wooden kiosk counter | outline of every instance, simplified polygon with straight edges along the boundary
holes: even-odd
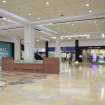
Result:
[[[45,59],[41,62],[43,63],[35,63],[37,62],[33,63],[30,63],[16,62],[12,59],[14,58],[9,58],[5,57],[7,58],[3,58],[2,65],[2,70],[9,71],[25,71],[29,72],[42,73],[55,74],[59,74],[60,64],[59,58],[43,58]]]

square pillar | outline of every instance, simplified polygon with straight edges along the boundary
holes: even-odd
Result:
[[[61,55],[61,49],[60,44],[60,40],[57,36],[55,44],[55,57],[59,57],[60,59]]]
[[[15,52],[14,50],[15,54],[15,60],[20,60],[20,57],[21,53],[20,55],[21,51],[20,42],[20,38],[19,37],[15,37],[14,39],[15,47]]]
[[[48,41],[46,41],[45,44],[45,57],[48,57],[49,56],[48,51]]]
[[[24,58],[25,62],[34,62],[34,52],[35,40],[34,33],[35,35],[33,27],[29,24],[26,24],[24,27]]]

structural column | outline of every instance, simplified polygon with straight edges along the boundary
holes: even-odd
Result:
[[[46,41],[45,44],[45,56],[48,57],[49,56],[48,51],[48,41]]]
[[[34,62],[34,50],[35,42],[34,31],[33,27],[29,24],[26,24],[24,27],[24,58],[25,62]]]
[[[14,39],[15,47],[15,60],[20,60],[20,55],[21,51],[20,44],[20,38],[19,37],[15,37]]]
[[[55,47],[55,57],[59,57],[60,59],[61,55],[61,52],[60,41],[59,37],[56,38]]]
[[[77,40],[75,40],[75,61],[79,61],[79,41]]]

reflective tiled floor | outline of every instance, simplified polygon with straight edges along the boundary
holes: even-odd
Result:
[[[38,74],[19,72],[0,72],[0,105],[105,105],[105,66],[103,65],[94,65],[96,64],[90,65],[83,65],[77,66],[73,65],[63,64],[62,67],[61,74],[59,75]]]

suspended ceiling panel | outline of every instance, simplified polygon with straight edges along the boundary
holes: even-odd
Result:
[[[64,16],[76,16],[86,14],[88,14],[88,11],[91,10],[94,12],[92,13],[103,12],[105,11],[105,0],[6,0],[8,1],[4,4],[3,2],[2,4],[2,0],[0,0],[0,7],[14,13],[18,15],[29,19],[33,21],[38,20],[40,18],[41,20],[45,19],[49,19],[54,18],[61,17],[61,15]],[[84,6],[88,3],[89,5],[89,7]],[[31,13],[31,15],[28,14]],[[45,3],[48,2],[47,4]]]
[[[26,18],[32,21],[34,21],[48,19],[56,18],[66,16],[78,16],[86,14],[89,14],[89,12],[87,11],[91,10],[93,14],[94,13],[105,12],[105,0],[5,0],[7,1],[6,3],[2,3],[2,0],[0,0],[0,8],[2,8],[18,15]],[[78,22],[73,25],[72,24],[72,23],[59,24],[55,25],[48,26],[48,28],[50,28],[57,31],[57,32],[62,33],[58,36],[61,36],[63,32],[64,33],[68,33],[66,34],[73,33],[81,33],[98,32],[105,32],[105,20],[97,20],[97,25],[92,21]],[[9,36],[9,35],[13,35],[13,36],[17,35],[18,36],[23,37],[24,33],[24,31],[20,29],[15,29],[13,30],[8,30],[1,34]],[[51,37],[45,34],[39,33],[41,32],[36,32],[36,38],[39,39],[43,37],[48,38],[50,38]],[[0,26],[2,26],[6,25],[11,24],[11,22],[1,21],[0,19]],[[91,38],[102,38],[101,34],[93,34],[92,33]],[[84,6],[87,4],[89,4],[89,6]],[[48,2],[47,4],[45,3]],[[66,38],[65,40],[67,40]]]
[[[60,24],[49,26],[50,28],[62,33],[79,33],[92,32],[97,32],[97,29],[95,23],[92,21],[85,21],[87,22],[83,22],[69,23]]]

